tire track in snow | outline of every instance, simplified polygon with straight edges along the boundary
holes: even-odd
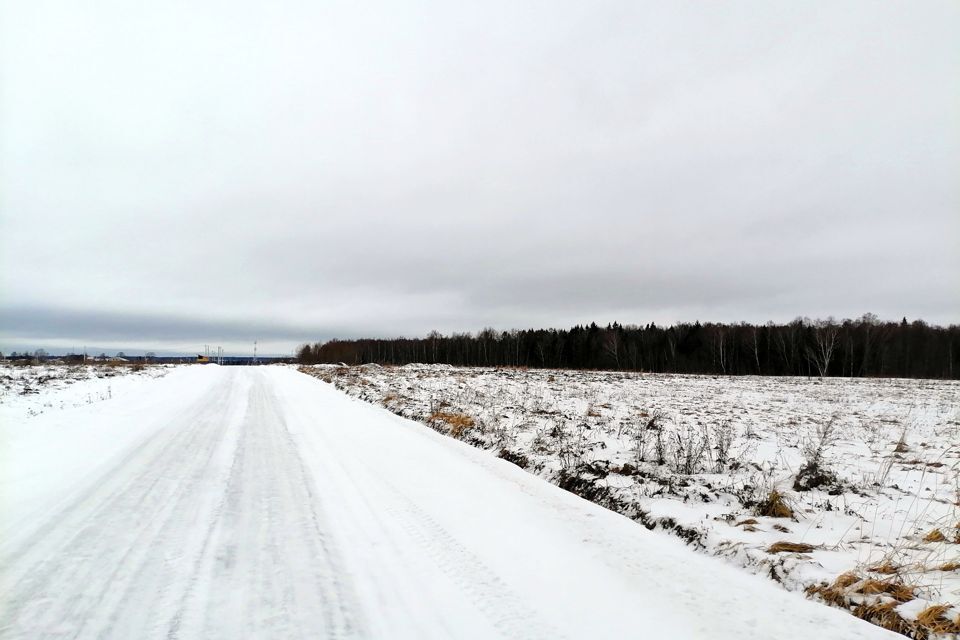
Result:
[[[566,636],[540,618],[534,610],[524,605],[522,599],[510,589],[506,583],[474,554],[461,544],[434,519],[398,491],[392,489],[398,504],[387,507],[387,511],[403,528],[414,542],[423,548],[445,574],[466,593],[470,596],[472,601],[499,633],[505,637],[528,640],[561,640]]]
[[[5,557],[0,573],[10,588],[0,595],[3,612],[1,638],[150,637],[362,637],[359,615],[323,527],[310,478],[261,375],[246,370],[224,371],[225,378],[204,401],[179,412],[160,430],[138,446],[55,515],[33,540]]]
[[[170,637],[175,637],[183,621],[192,619],[192,628],[201,629],[203,637],[231,637],[252,633],[259,636],[347,638],[362,637],[362,626],[349,585],[344,582],[336,552],[324,532],[317,509],[318,499],[311,491],[313,484],[276,406],[276,399],[264,392],[265,385],[255,384],[250,391],[247,414],[243,419],[235,454],[217,517],[209,523],[203,552],[195,563],[190,585],[173,618]],[[242,620],[231,620],[230,611],[242,612]]]
[[[312,430],[312,436],[324,444],[324,472],[330,474],[329,485],[338,487],[340,493],[349,493],[353,508],[342,512],[342,516],[359,517],[369,525],[377,524],[377,530],[363,530],[361,535],[370,537],[366,544],[382,541],[416,557],[426,557],[464,594],[465,598],[501,637],[536,640],[561,640],[566,636],[525,603],[523,598],[512,590],[507,582],[460,542],[404,492],[378,469],[369,467],[364,450],[348,450],[338,447],[336,442],[325,435],[326,426]],[[310,416],[298,415],[299,421],[307,423],[311,421]],[[358,516],[357,510],[363,504],[363,516]],[[415,574],[418,568],[410,567],[411,574]],[[397,552],[395,560],[405,554]]]
[[[54,515],[32,545],[9,557],[0,571],[14,584],[4,596],[4,624],[0,631],[4,637],[81,637],[98,619],[113,618],[111,599],[130,609],[156,604],[157,593],[147,593],[140,601],[130,600],[133,590],[143,591],[144,569],[151,564],[175,565],[176,556],[170,557],[171,548],[181,553],[183,546],[162,546],[164,532],[169,531],[217,449],[225,426],[216,408],[230,403],[231,385],[219,385],[212,397],[186,410],[133,451],[83,493],[81,498]],[[163,550],[163,558],[157,558],[156,550]]]

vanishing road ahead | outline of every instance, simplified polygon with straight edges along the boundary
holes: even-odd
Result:
[[[331,387],[287,367],[206,367],[186,367],[86,406],[56,409],[3,424],[0,433],[0,638],[526,638],[838,638],[899,638],[690,550],[682,544],[549,485],[503,460],[343,395]]]

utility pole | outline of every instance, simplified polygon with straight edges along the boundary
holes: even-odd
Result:
[[[257,342],[255,339],[254,343],[253,358],[253,363],[255,366],[258,362],[257,361]]]

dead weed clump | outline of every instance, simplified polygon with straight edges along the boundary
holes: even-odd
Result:
[[[816,596],[831,605],[851,611],[855,616],[884,628],[918,640],[926,640],[933,634],[951,634],[960,633],[960,618],[953,620],[949,614],[952,607],[948,605],[933,605],[926,608],[912,621],[905,618],[896,610],[898,606],[916,599],[916,589],[897,579],[880,580],[872,578],[862,578],[853,572],[840,575],[831,585],[811,585],[805,590],[808,596]]]
[[[797,543],[785,541],[781,541],[773,544],[767,549],[768,553],[774,554],[786,552],[791,553],[808,553],[813,551],[816,547],[812,545],[804,543]]]
[[[841,574],[832,584],[811,585],[805,589],[808,596],[816,596],[826,603],[842,609],[846,609],[860,619],[911,638],[928,638],[929,632],[918,623],[907,620],[896,611],[897,606],[914,599],[916,592],[913,587],[894,580],[878,580],[871,578],[862,578],[854,572]]]
[[[861,594],[870,595],[888,595],[899,603],[905,603],[915,598],[915,589],[899,581],[893,580],[881,580],[869,578],[860,582],[855,590]]]
[[[858,575],[852,572],[848,572],[840,575],[834,582],[832,586],[835,589],[844,589],[860,581],[861,579]]]
[[[756,515],[769,517],[782,518],[793,518],[794,512],[786,502],[783,494],[775,489],[769,493],[767,497],[758,503],[756,509]]]
[[[804,592],[809,596],[815,595],[818,596],[827,603],[837,607],[846,608],[848,603],[846,591],[850,586],[860,581],[860,577],[854,573],[850,572],[839,575],[832,585],[822,584],[816,584],[808,586]]]
[[[870,572],[885,575],[890,575],[897,574],[900,568],[888,561],[886,561],[879,565],[876,565],[867,569]]]
[[[441,425],[445,425],[451,436],[458,438],[474,427],[476,424],[474,419],[466,414],[441,411],[435,411],[427,418],[427,423],[435,427]]]
[[[923,541],[929,543],[942,542],[946,540],[946,537],[943,533],[939,528],[935,528],[929,532],[923,537]]]
[[[936,604],[928,607],[918,614],[916,624],[934,633],[941,634],[955,634],[960,633],[960,615],[955,619],[948,618],[946,614],[952,608],[950,605]]]
[[[926,638],[927,634],[921,630],[918,634],[917,626],[904,618],[895,610],[899,603],[895,601],[864,603],[856,605],[852,610],[853,615],[875,625],[908,637],[919,638]]]

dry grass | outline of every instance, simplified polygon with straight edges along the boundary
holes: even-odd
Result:
[[[887,575],[897,574],[900,568],[888,561],[886,561],[879,565],[874,566],[867,569],[869,572]]]
[[[773,544],[767,549],[767,552],[773,554],[786,552],[793,553],[808,553],[814,550],[816,547],[812,545],[804,543],[797,543],[785,541],[781,541]]]
[[[945,541],[946,537],[943,533],[939,528],[935,528],[929,532],[923,537],[923,541],[928,543],[941,542]]]
[[[925,608],[917,617],[917,624],[933,633],[942,634],[953,634],[960,633],[960,615],[955,619],[948,618],[946,614],[952,608],[950,605],[938,604]]]
[[[860,577],[854,573],[850,572],[840,575],[831,586],[836,589],[844,589],[860,581]]]
[[[832,605],[842,608],[846,608],[848,601],[846,590],[854,584],[860,582],[861,578],[854,573],[850,572],[839,575],[832,585],[811,585],[806,588],[805,592],[808,596],[813,595],[817,595],[826,602]]]
[[[794,515],[793,511],[786,502],[783,494],[774,488],[765,499],[758,504],[756,509],[757,515],[769,517],[782,518],[792,518]]]
[[[757,520],[753,518],[748,518],[737,523],[736,526],[741,527],[743,531],[750,532],[757,532],[758,530],[755,525],[759,524]]]
[[[851,611],[855,616],[878,626],[909,637],[920,638],[926,638],[927,634],[922,632],[918,633],[916,625],[906,620],[894,610],[898,603],[894,601],[888,602],[875,602],[868,604],[859,604]]]
[[[941,566],[937,568],[941,571],[948,572],[960,570],[960,561],[951,561],[941,565]]]
[[[441,411],[434,411],[428,418],[427,422],[434,425],[441,424],[445,424],[448,428],[451,436],[458,438],[476,425],[475,420],[471,417],[465,414]]]
[[[900,603],[907,602],[915,598],[915,588],[898,581],[888,580],[866,579],[857,585],[857,592],[868,595],[887,595]]]
[[[888,580],[864,579],[851,571],[839,576],[832,585],[812,585],[805,590],[808,595],[816,595],[828,604],[851,611],[855,616],[876,625],[912,638],[928,638],[931,630],[919,623],[906,620],[895,610],[899,605],[915,598],[915,589],[898,581]],[[871,597],[864,601],[864,596]]]

